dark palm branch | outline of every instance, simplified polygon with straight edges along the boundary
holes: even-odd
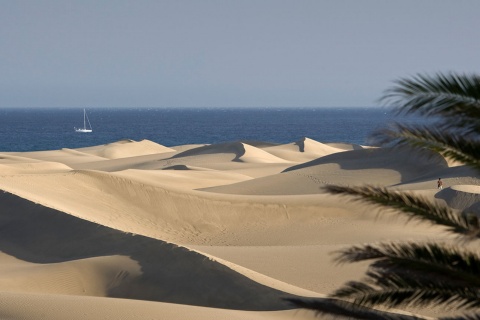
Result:
[[[473,252],[468,252],[463,249],[434,243],[423,244],[409,243],[383,243],[377,246],[368,245],[349,248],[340,252],[337,261],[342,262],[355,262],[369,260],[374,260],[370,266],[365,278],[362,282],[352,281],[333,293],[332,297],[353,299],[353,302],[366,306],[383,305],[390,307],[405,305],[421,306],[426,305],[440,305],[445,303],[454,304],[458,307],[474,308],[480,306],[480,279],[478,275],[480,271],[480,256]]]
[[[438,74],[434,76],[418,75],[410,79],[401,79],[397,81],[395,86],[386,91],[384,95],[380,100],[389,104],[396,106],[399,113],[418,113],[428,116],[436,116],[444,119],[447,124],[460,128],[471,128],[476,132],[480,132],[480,77],[472,75],[442,74]]]
[[[387,312],[369,308],[348,302],[334,299],[309,299],[309,300],[301,298],[288,298],[286,300],[299,307],[316,311],[319,314],[327,314],[350,319],[379,320],[414,320],[427,319],[411,315],[406,315]]]
[[[369,203],[390,209],[396,209],[407,215],[411,219],[422,221],[427,221],[441,225],[446,226],[449,231],[459,234],[480,237],[477,231],[478,226],[470,221],[471,217],[460,214],[446,206],[440,206],[420,197],[404,192],[390,190],[384,187],[363,186],[348,187],[344,186],[328,185],[324,187],[329,193],[353,196],[352,199],[362,202]]]
[[[374,260],[371,267],[376,270],[388,270],[390,276],[408,274],[419,276],[421,274],[421,280],[413,279],[412,283],[424,281],[427,288],[432,279],[443,281],[448,279],[449,284],[460,287],[468,285],[480,289],[480,279],[478,275],[480,272],[480,258],[479,253],[468,251],[463,248],[434,243],[425,243],[401,242],[399,243],[382,243],[376,246],[372,245],[355,246],[338,252],[337,262],[342,263],[349,263],[370,260]],[[379,277],[378,280],[380,284],[387,280],[389,281],[393,279],[383,279]],[[373,273],[371,277],[376,277]]]
[[[374,137],[379,144],[394,146],[412,146],[420,148],[425,148],[437,152],[450,159],[461,162],[480,171],[480,141],[472,137],[468,134],[460,134],[457,132],[449,132],[441,129],[433,128],[426,126],[413,126],[398,124],[394,124],[391,128],[382,130],[374,134]]]

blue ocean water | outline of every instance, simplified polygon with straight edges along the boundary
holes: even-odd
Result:
[[[202,143],[209,144],[242,140],[250,140],[277,143],[290,143],[306,137],[322,142],[345,142],[359,144],[369,144],[369,137],[373,131],[380,128],[390,122],[399,119],[393,113],[381,108],[247,108],[225,109],[218,108],[164,109],[86,109],[93,129],[93,133],[75,133],[74,127],[83,127],[83,109],[0,109],[0,151],[26,151],[51,150],[65,148],[75,148],[105,144],[125,139],[139,140],[147,139],[165,146]]]

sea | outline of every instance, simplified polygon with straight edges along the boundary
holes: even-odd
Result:
[[[291,143],[306,137],[323,143],[341,142],[365,145],[371,145],[371,133],[393,122],[405,120],[389,109],[377,107],[319,108],[290,107],[292,108],[134,108],[87,108],[87,115],[94,132],[88,133],[76,133],[73,127],[83,127],[83,109],[75,108],[24,108],[18,109],[10,108],[0,109],[0,152],[9,152],[51,150],[102,145],[126,139],[137,141],[146,139],[168,147],[189,144],[212,144],[239,141],[259,141],[277,144]]]

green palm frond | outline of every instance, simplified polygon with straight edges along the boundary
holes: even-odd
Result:
[[[433,128],[426,126],[411,126],[398,124],[394,124],[390,128],[376,132],[373,136],[377,143],[384,145],[397,146],[411,146],[419,148],[425,148],[437,152],[450,159],[461,162],[480,171],[480,141],[467,134],[460,134],[456,132],[449,132],[441,129]]]
[[[459,128],[473,127],[476,132],[480,132],[480,77],[476,75],[443,74],[439,73],[434,76],[418,75],[412,78],[401,79],[395,82],[397,84],[386,91],[380,101],[396,106],[399,113],[403,112],[408,113],[419,113],[426,116],[437,116],[444,119],[446,123],[448,123]]]
[[[395,209],[405,214],[411,219],[422,221],[426,221],[445,226],[451,232],[459,234],[480,237],[477,231],[478,225],[470,225],[468,216],[459,214],[455,211],[445,206],[441,206],[416,195],[404,192],[390,190],[384,187],[362,186],[349,187],[345,186],[328,185],[324,187],[328,193],[351,196],[353,200],[368,203],[389,209]]]
[[[403,305],[419,306],[426,305],[440,305],[446,303],[460,307],[471,308],[480,307],[480,280],[478,276],[480,269],[480,256],[473,252],[468,252],[461,248],[452,247],[433,243],[426,244],[406,243],[383,243],[377,246],[368,245],[362,246],[357,246],[341,251],[337,259],[340,262],[355,262],[367,260],[375,260],[370,266],[365,279],[361,282],[353,281],[348,283],[332,294],[333,297],[353,299],[355,303],[368,306],[381,305],[392,307]]]

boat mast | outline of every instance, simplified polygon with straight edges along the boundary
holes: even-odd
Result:
[[[85,112],[85,116],[87,123],[88,121],[89,126],[89,130],[92,130],[92,127],[87,114],[86,115],[86,110]],[[85,127],[86,129],[86,125],[85,123]]]

